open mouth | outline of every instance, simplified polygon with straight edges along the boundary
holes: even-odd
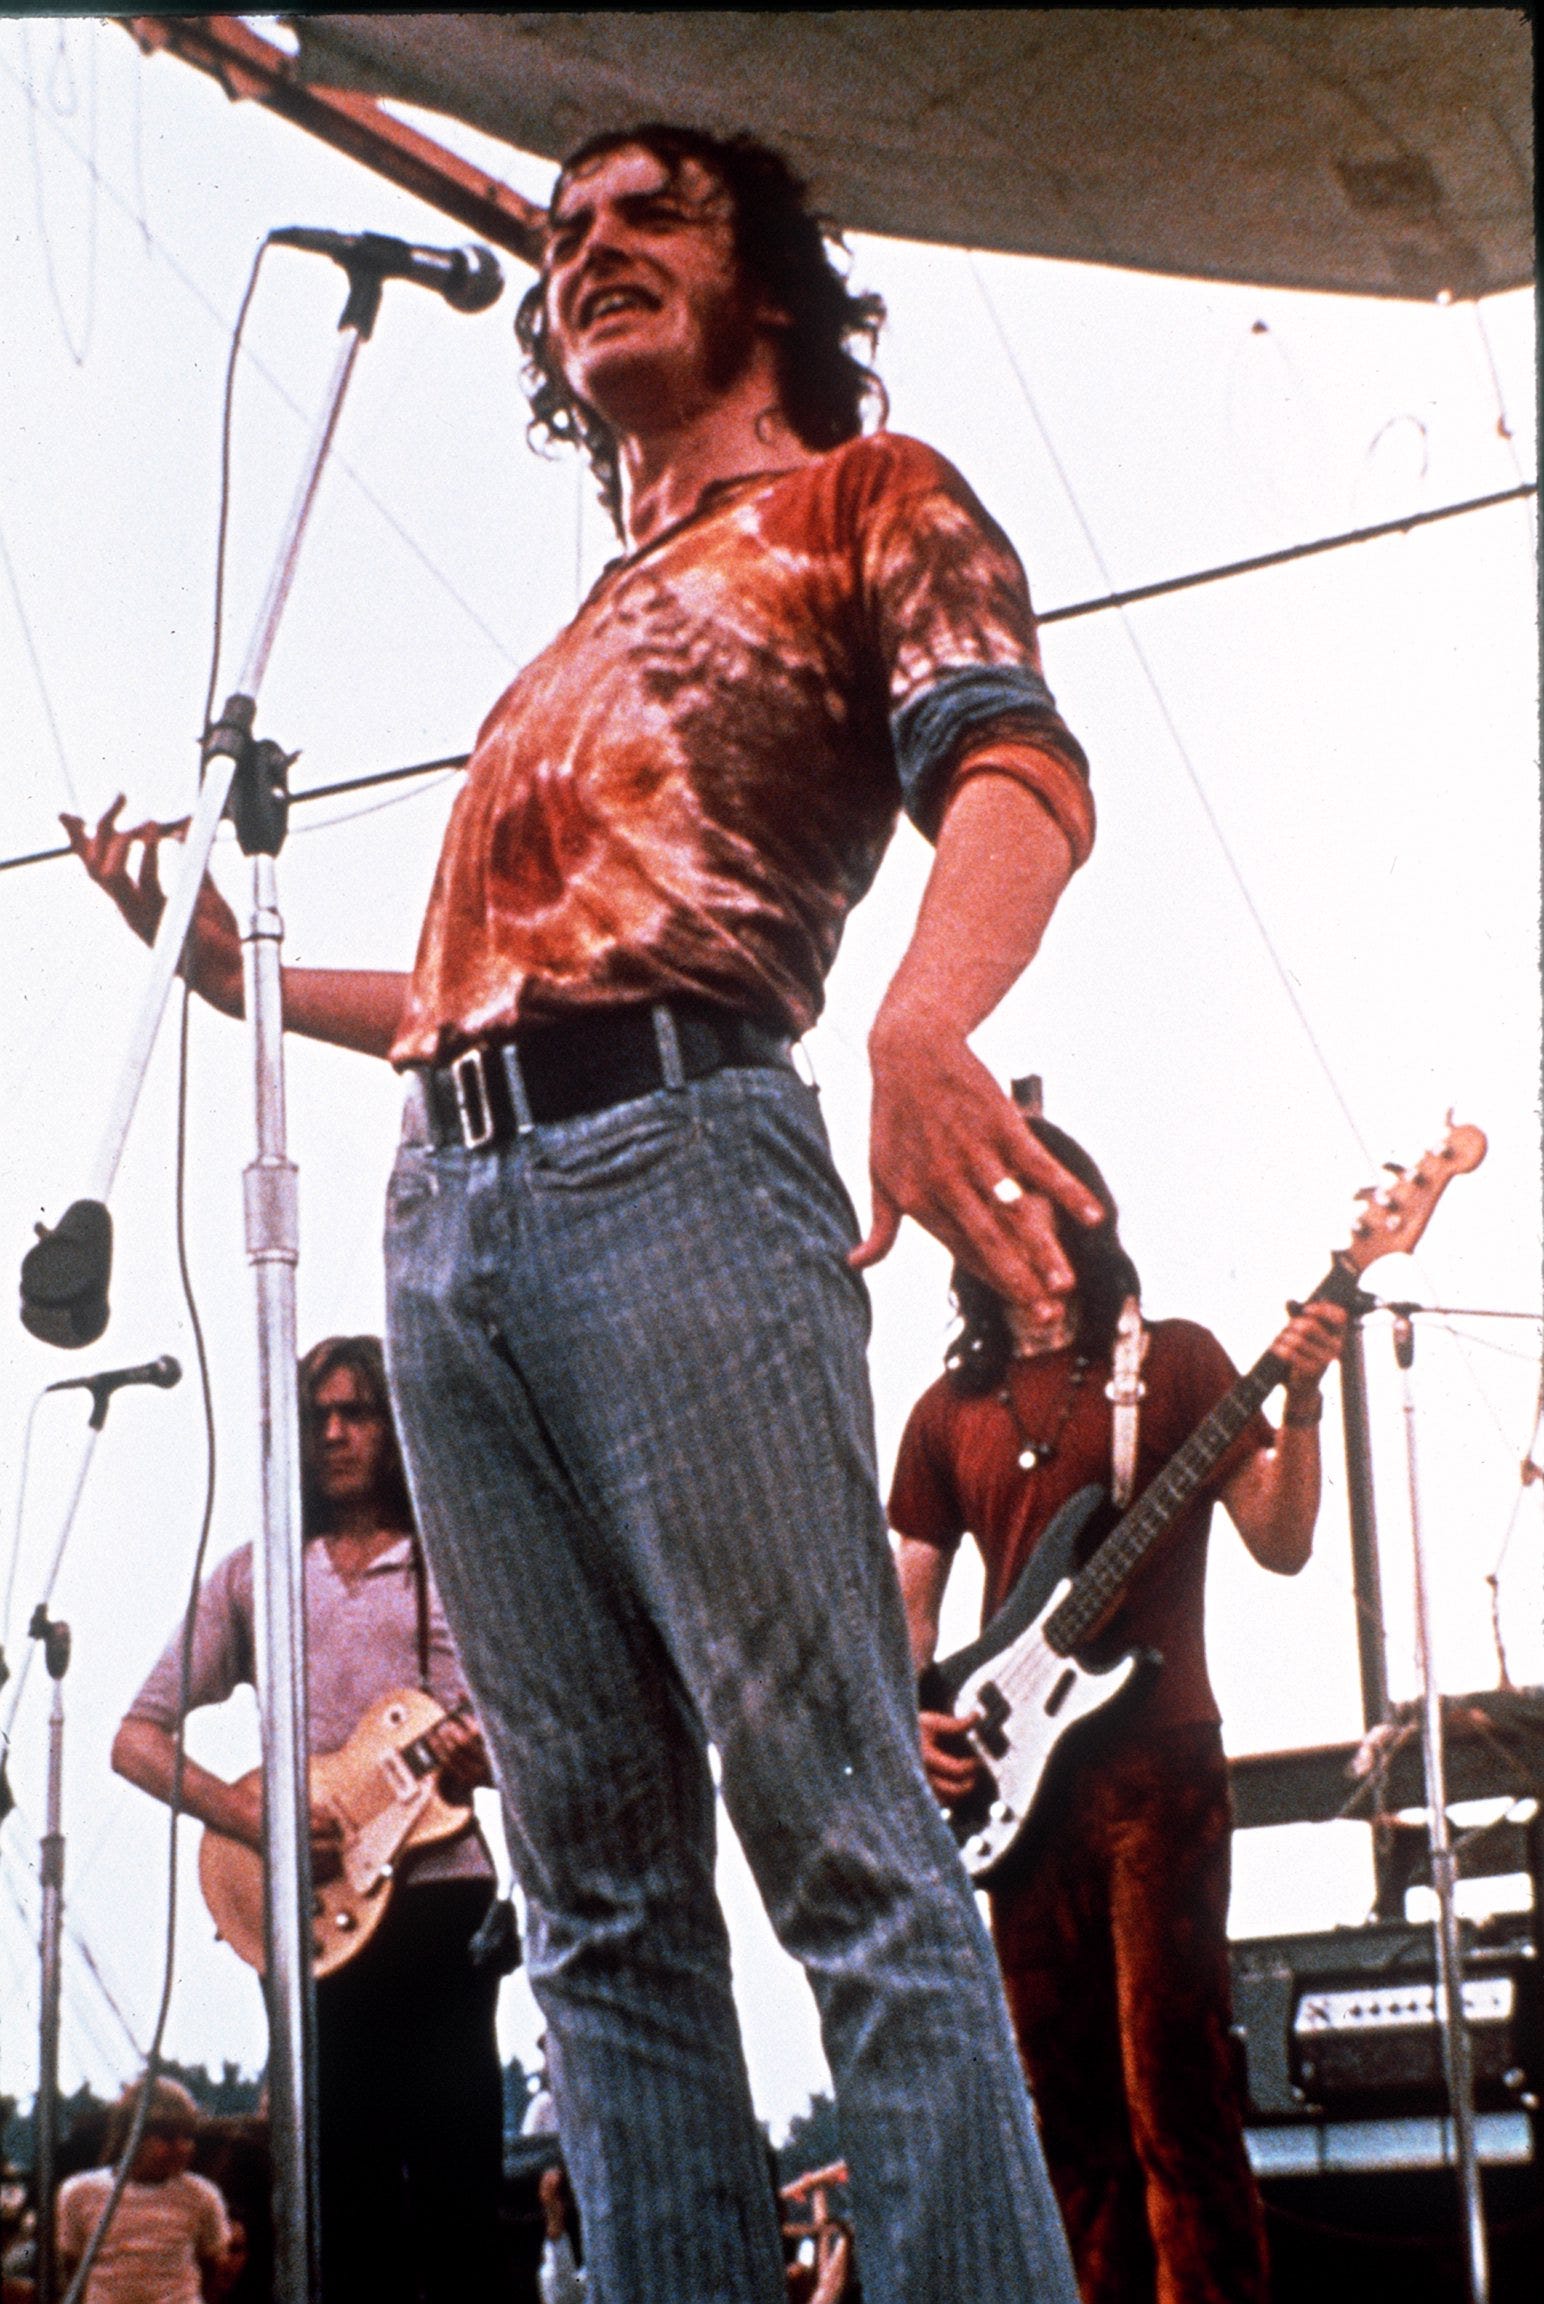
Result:
[[[612,284],[589,291],[581,300],[577,316],[580,327],[584,328],[631,311],[651,311],[657,308],[657,300],[641,288]]]

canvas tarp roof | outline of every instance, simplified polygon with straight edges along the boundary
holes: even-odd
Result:
[[[745,127],[778,143],[807,175],[822,206],[847,228],[1220,279],[1403,297],[1471,296],[1525,283],[1533,273],[1531,28],[1523,10],[1495,8],[1093,9],[1058,10],[642,11],[321,15],[292,18],[305,79],[428,106],[554,160],[594,130],[660,117],[724,131]]]

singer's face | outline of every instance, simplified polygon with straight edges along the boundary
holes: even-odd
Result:
[[[721,182],[698,162],[687,158],[673,171],[643,147],[623,147],[600,156],[564,180],[555,199],[545,272],[546,309],[551,342],[570,389],[614,429],[624,433],[680,421],[712,403],[739,375],[764,317],[743,289],[734,249],[731,201]]]
[[[370,1399],[355,1369],[340,1365],[315,1387],[311,1401],[312,1436],[318,1484],[324,1497],[332,1504],[365,1501],[379,1492],[387,1443],[384,1417]]]

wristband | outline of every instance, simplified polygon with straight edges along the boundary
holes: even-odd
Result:
[[[1283,1427],[1293,1429],[1309,1429],[1317,1427],[1322,1420],[1324,1404],[1322,1394],[1316,1393],[1308,1406],[1295,1408],[1289,1399],[1282,1418]]]

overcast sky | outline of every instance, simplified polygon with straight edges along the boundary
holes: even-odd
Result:
[[[1152,1314],[1199,1317],[1247,1364],[1347,1233],[1354,1190],[1439,1137],[1446,1107],[1490,1133],[1490,1158],[1441,1205],[1416,1266],[1384,1265],[1372,1285],[1446,1306],[1538,1307],[1537,786],[1531,511],[1517,506],[1046,633],[1048,678],[1093,761],[1101,837],[1032,972],[978,1039],[999,1072],[1043,1072],[1050,1113],[1089,1142],[1113,1182]],[[0,23],[1,676],[6,710],[0,854],[52,845],[60,806],[186,809],[209,650],[221,386],[230,326],[263,232],[294,221],[454,241],[449,223],[170,59],[143,60],[118,26]],[[1532,305],[1524,294],[1448,310],[1235,288],[855,239],[853,277],[885,294],[892,423],[949,453],[1018,543],[1042,608],[1509,486],[1534,473]],[[361,364],[260,710],[260,730],[302,750],[296,787],[463,749],[507,678],[571,611],[613,547],[583,470],[527,448],[510,321],[522,274],[478,320],[397,285]],[[141,2043],[158,1990],[166,1852],[160,1812],[107,1771],[111,1731],[178,1616],[196,1536],[204,1464],[195,1385],[115,1400],[53,1601],[74,1626],[66,1774],[69,1916]],[[1539,1386],[1536,1330],[1467,1320],[1423,1326],[1416,1373],[1425,1519],[1439,1583],[1441,1677],[1455,1691],[1496,1682],[1490,1583],[1514,1681],[1544,1679],[1542,1491],[1519,1487]],[[0,876],[6,1257],[83,1188],[141,982],[143,955],[72,865]],[[1271,1580],[1219,1529],[1209,1595],[1211,1656],[1233,1751],[1328,1741],[1360,1727],[1344,1507],[1333,1418],[1317,1557],[1296,1583]],[[238,386],[224,689],[233,683],[334,351],[342,277],[321,260],[278,252],[266,261]],[[385,1067],[303,1044],[290,1048],[290,1130],[302,1191],[301,1338],[381,1324],[380,1206],[401,1093]],[[190,1243],[213,1360],[220,1451],[215,1556],[253,1533],[254,1325],[239,1208],[250,1129],[244,1036],[200,1012],[192,1043]],[[298,811],[280,874],[292,961],[408,965],[452,785]],[[165,1032],[113,1202],[119,1238],[112,1325],[86,1366],[192,1353],[172,1260],[173,1039]],[[810,1051],[843,1171],[866,1207],[864,1030],[912,920],[927,851],[906,827],[848,935]],[[47,1687],[33,1674],[10,1765],[21,1806],[0,1835],[0,2087],[29,2095]],[[768,1938],[733,1851],[724,1866],[757,2102],[777,2129],[823,2078],[808,1995]],[[1364,1830],[1345,1825],[1239,1838],[1234,1932],[1358,1920],[1371,1894]],[[881,1468],[948,1334],[943,1255],[912,1229],[873,1283]],[[261,2061],[258,1995],[187,1886],[169,2050],[187,2059]],[[6,1643],[18,1659],[83,1444],[83,1394],[40,1408]],[[1393,1685],[1413,1690],[1404,1448],[1385,1322],[1368,1331]],[[78,1371],[12,1326],[0,1332],[0,1577],[9,1572],[22,1432],[39,1387]],[[116,2086],[133,2068],[129,2042],[71,1939],[63,2079]],[[201,1758],[229,1770],[256,1759],[252,1707],[240,1699],[194,1739]],[[501,2011],[506,2048],[529,2058],[539,2022],[521,1978]],[[443,127],[535,197],[551,169]],[[950,1642],[970,1631],[977,1591],[963,1562],[950,1595]],[[220,877],[242,909],[240,858],[221,851]]]

